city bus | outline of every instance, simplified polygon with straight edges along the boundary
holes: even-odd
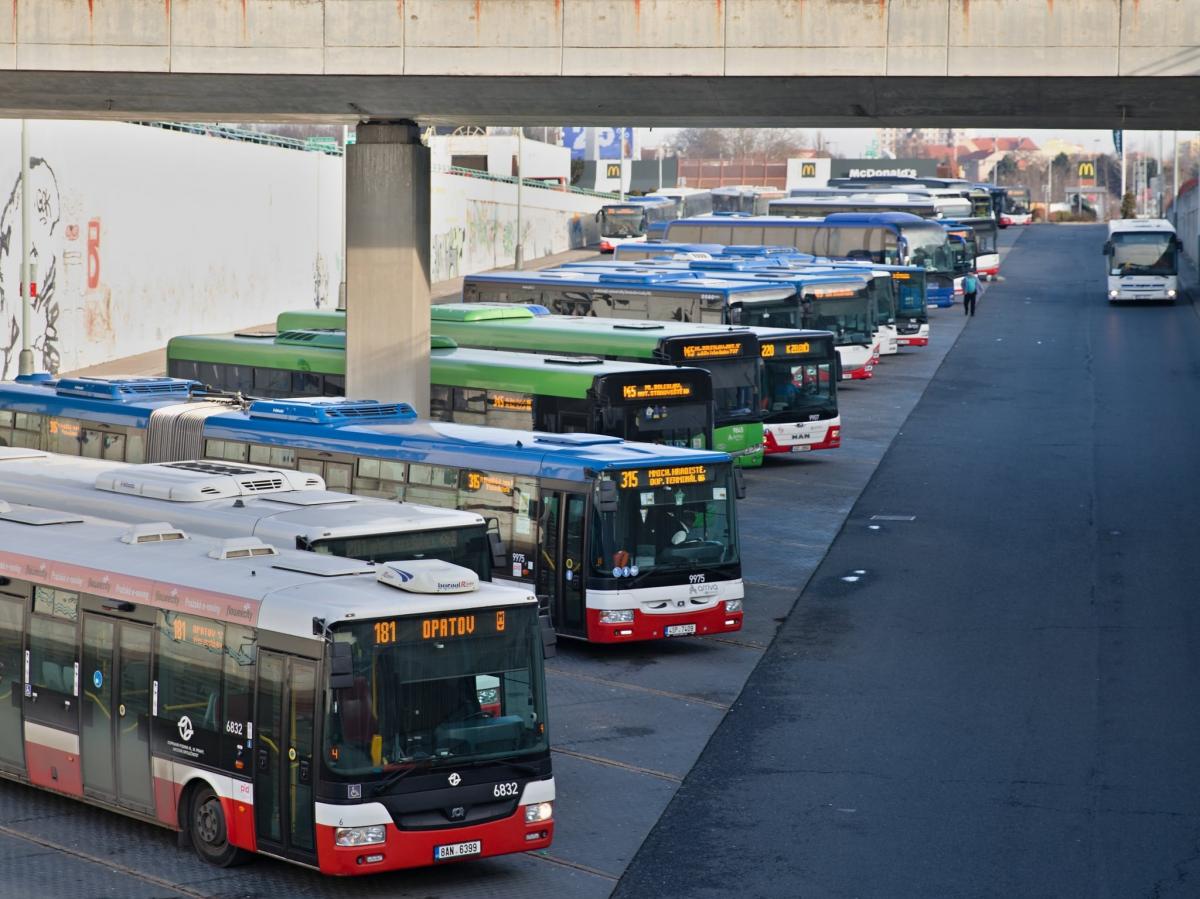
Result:
[[[604,204],[596,214],[600,232],[600,249],[602,253],[611,252],[618,245],[625,242],[646,240],[648,228],[678,218],[675,201],[668,197],[640,197],[627,197],[623,202]]]
[[[204,861],[224,868],[259,852],[335,876],[366,874],[546,848],[553,842],[555,786],[551,766],[542,647],[533,592],[479,581],[472,571],[435,560],[375,564],[277,548],[256,538],[211,539],[162,522],[130,525],[44,507],[1,502],[0,511],[0,691],[10,697],[0,705],[0,776],[178,831]]]
[[[683,187],[660,188],[645,195],[649,198],[656,197],[665,197],[672,200],[675,204],[675,218],[681,218],[707,214],[713,212],[713,196],[711,191],[707,189]]]
[[[60,421],[51,431],[49,444],[56,452],[0,446],[0,497],[31,505],[52,505],[84,514],[130,522],[170,520],[191,533],[225,537],[257,537],[282,549],[297,549],[373,562],[435,558],[470,569],[486,582],[492,580],[494,567],[504,577],[509,557],[493,523],[489,524],[481,514],[408,502],[402,503],[329,489],[321,476],[281,467],[189,461],[154,463],[116,461],[88,451],[99,447],[98,432],[75,431]]]
[[[992,280],[998,277],[1000,269],[1000,258],[998,248],[998,225],[993,217],[982,217],[957,220],[947,220],[943,222],[949,233],[963,237],[968,256],[973,262],[973,270],[981,279]]]
[[[758,186],[727,186],[712,189],[712,211],[720,213],[740,213],[750,215],[767,215],[770,201],[788,196],[788,191],[777,188]]]
[[[1023,187],[1005,187],[1003,200],[1004,204],[1000,214],[999,223],[1000,227],[1006,227],[1010,225],[1029,225],[1032,220],[1032,206],[1029,188]]]
[[[714,429],[712,379],[705,369],[606,360],[593,356],[559,356],[460,348],[451,340],[434,334],[430,362],[430,415],[437,420],[525,430],[606,434],[630,440],[711,449]],[[345,330],[290,329],[276,333],[177,336],[167,346],[167,376],[200,381],[210,387],[265,397],[344,395]]]
[[[860,258],[883,264],[916,265],[926,270],[928,300],[937,306],[952,305],[956,272],[947,235],[938,223],[903,213],[838,213],[816,220],[772,216],[752,218],[716,217],[686,219],[673,222],[668,226],[668,238],[673,241],[715,243],[730,245],[791,245],[803,253],[834,258]]]
[[[756,246],[738,247],[730,247],[718,244],[692,244],[649,241],[641,244],[625,244],[617,248],[613,255],[613,262],[634,263],[648,259],[666,258],[703,259],[707,257],[730,255],[743,256],[784,255],[794,260],[805,261],[817,261],[818,257],[798,252],[794,247],[787,246],[769,247]],[[585,263],[567,263],[558,268],[566,268],[589,264]]]
[[[462,344],[527,351],[551,344],[563,352],[582,352],[617,358],[671,359],[690,354],[715,352],[713,343],[699,343],[698,339],[729,341],[731,337],[755,340],[755,352],[761,361],[757,364],[759,423],[768,452],[802,452],[812,449],[830,449],[840,446],[840,419],[835,386],[825,387],[829,379],[837,380],[840,367],[830,334],[810,330],[743,327],[719,330],[664,322],[624,321],[536,314],[521,306],[484,304],[434,305],[434,328],[442,333],[451,334]],[[787,387],[789,381],[796,381],[795,390]]]
[[[606,643],[731,632],[741,629],[743,593],[735,501],[745,490],[726,453],[635,443],[602,435],[529,432],[419,420],[409,405],[322,398],[244,401],[194,399],[195,383],[178,379],[30,378],[0,383],[0,445],[47,450],[55,433],[98,431],[115,459],[136,440],[148,462],[198,460],[224,464],[262,464],[319,475],[330,488],[477,513],[496,522],[494,529],[509,551],[503,575],[534,591],[559,636]]]
[[[1129,300],[1166,300],[1174,303],[1178,295],[1178,257],[1182,245],[1171,222],[1161,219],[1117,219],[1109,222],[1107,238],[1102,251],[1106,258],[1107,296],[1110,303]]]

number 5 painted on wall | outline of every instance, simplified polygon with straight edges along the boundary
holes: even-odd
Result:
[[[88,221],[87,248],[87,283],[88,289],[98,288],[100,275],[100,218]]]

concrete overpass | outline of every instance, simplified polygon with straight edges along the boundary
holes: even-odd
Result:
[[[0,114],[12,116],[315,120],[408,119],[431,123],[544,124],[727,125],[1101,127],[1194,128],[1200,85],[1200,21],[1190,0],[14,0],[0,4]]]
[[[16,0],[0,4],[0,116],[367,122],[347,156],[348,393],[409,401],[425,409],[428,395],[429,158],[410,123],[698,125],[943,126],[1193,128],[1200,112],[1200,22],[1191,0]]]

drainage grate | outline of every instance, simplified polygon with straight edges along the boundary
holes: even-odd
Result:
[[[869,520],[876,521],[915,521],[916,517],[915,515],[873,515]]]

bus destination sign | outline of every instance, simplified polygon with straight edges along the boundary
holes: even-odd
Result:
[[[808,341],[791,343],[780,341],[773,343],[762,343],[761,348],[761,354],[763,358],[771,358],[779,354],[787,356],[804,355],[811,353],[811,345]]]
[[[511,495],[515,486],[514,477],[473,470],[462,470],[461,475],[461,489],[473,492],[484,490],[501,493],[505,495]]]
[[[739,355],[742,351],[743,344],[739,341],[690,345],[682,346],[682,355],[684,359],[720,358]]]
[[[707,483],[711,478],[711,471],[704,464],[697,464],[635,470],[625,470],[620,472],[619,485],[622,489],[658,488]]]
[[[532,397],[527,395],[518,395],[499,393],[488,393],[487,404],[491,409],[524,412],[532,412]]]
[[[656,383],[623,385],[622,390],[622,397],[626,400],[638,400],[691,397],[692,393],[692,385],[680,382],[660,382]]]
[[[372,628],[375,644],[379,646],[435,640],[442,640],[504,633],[506,628],[506,610],[497,610],[493,612],[465,613],[396,620],[390,619],[373,622]]]

